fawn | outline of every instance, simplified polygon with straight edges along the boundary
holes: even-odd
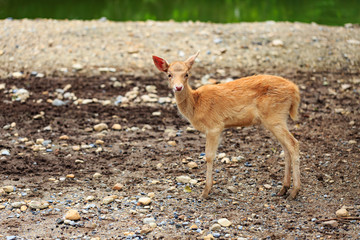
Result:
[[[166,60],[156,56],[152,56],[155,66],[161,71],[167,73],[170,87],[173,89],[178,108],[181,113],[193,126],[193,127],[206,135],[205,157],[207,166],[205,187],[201,197],[207,198],[213,184],[213,163],[219,143],[221,132],[226,128],[248,126],[261,124],[272,133],[281,144],[285,154],[285,175],[283,181],[283,185],[278,195],[286,195],[291,183],[291,166],[293,173],[293,188],[287,199],[294,199],[297,195],[300,189],[299,148],[299,143],[288,130],[287,125],[288,114],[293,120],[297,119],[300,96],[298,87],[293,82],[277,76],[267,75],[257,75],[239,79],[226,83],[211,85],[206,85],[194,90],[190,86],[188,82],[190,75],[190,70],[199,52],[196,53],[185,61],[176,61],[170,64]]]

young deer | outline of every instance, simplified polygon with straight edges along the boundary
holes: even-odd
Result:
[[[287,119],[289,114],[293,120],[297,119],[300,97],[298,87],[290,81],[280,77],[268,75],[256,75],[235,80],[227,83],[212,85],[206,85],[194,90],[189,86],[188,82],[190,74],[189,72],[199,52],[188,58],[185,62],[177,61],[170,64],[164,59],[153,55],[153,60],[156,67],[161,71],[167,73],[169,79],[169,83],[174,92],[178,108],[184,117],[198,130],[206,134],[206,143],[205,152],[207,168],[205,188],[201,196],[207,198],[213,184],[213,179],[212,175],[213,167],[213,161],[216,155],[221,133],[225,128],[247,126],[261,124],[271,132],[278,140],[282,145],[285,155],[285,174],[282,187],[278,195],[285,195],[290,187],[291,182],[291,178],[290,174],[292,165],[293,177],[293,189],[288,197],[290,199],[294,199],[297,195],[300,189],[299,150],[299,146],[298,142],[289,131],[287,127]]]

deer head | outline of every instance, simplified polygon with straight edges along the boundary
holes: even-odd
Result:
[[[170,64],[164,59],[159,57],[155,56],[152,57],[155,65],[160,71],[167,73],[169,80],[169,84],[171,88],[172,88],[174,92],[179,92],[183,90],[185,85],[186,85],[190,75],[190,70],[195,60],[199,53],[199,50],[196,54],[190,57],[185,61],[184,62],[180,61],[177,61]]]

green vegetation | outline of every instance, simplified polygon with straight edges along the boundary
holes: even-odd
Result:
[[[342,25],[345,23],[360,23],[360,2],[357,0],[303,0],[301,1],[277,0],[170,0],[77,0],[0,0],[0,19],[11,17],[16,19],[23,18],[88,19],[97,19],[105,16],[108,20],[121,21],[165,20],[186,21],[190,20],[196,21],[226,23],[233,22],[247,22],[273,20],[276,21],[285,21],[316,22],[320,24],[333,25]]]

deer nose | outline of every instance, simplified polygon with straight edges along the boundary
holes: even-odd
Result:
[[[181,91],[183,88],[183,86],[179,85],[181,86],[174,86],[174,90],[177,91]]]

